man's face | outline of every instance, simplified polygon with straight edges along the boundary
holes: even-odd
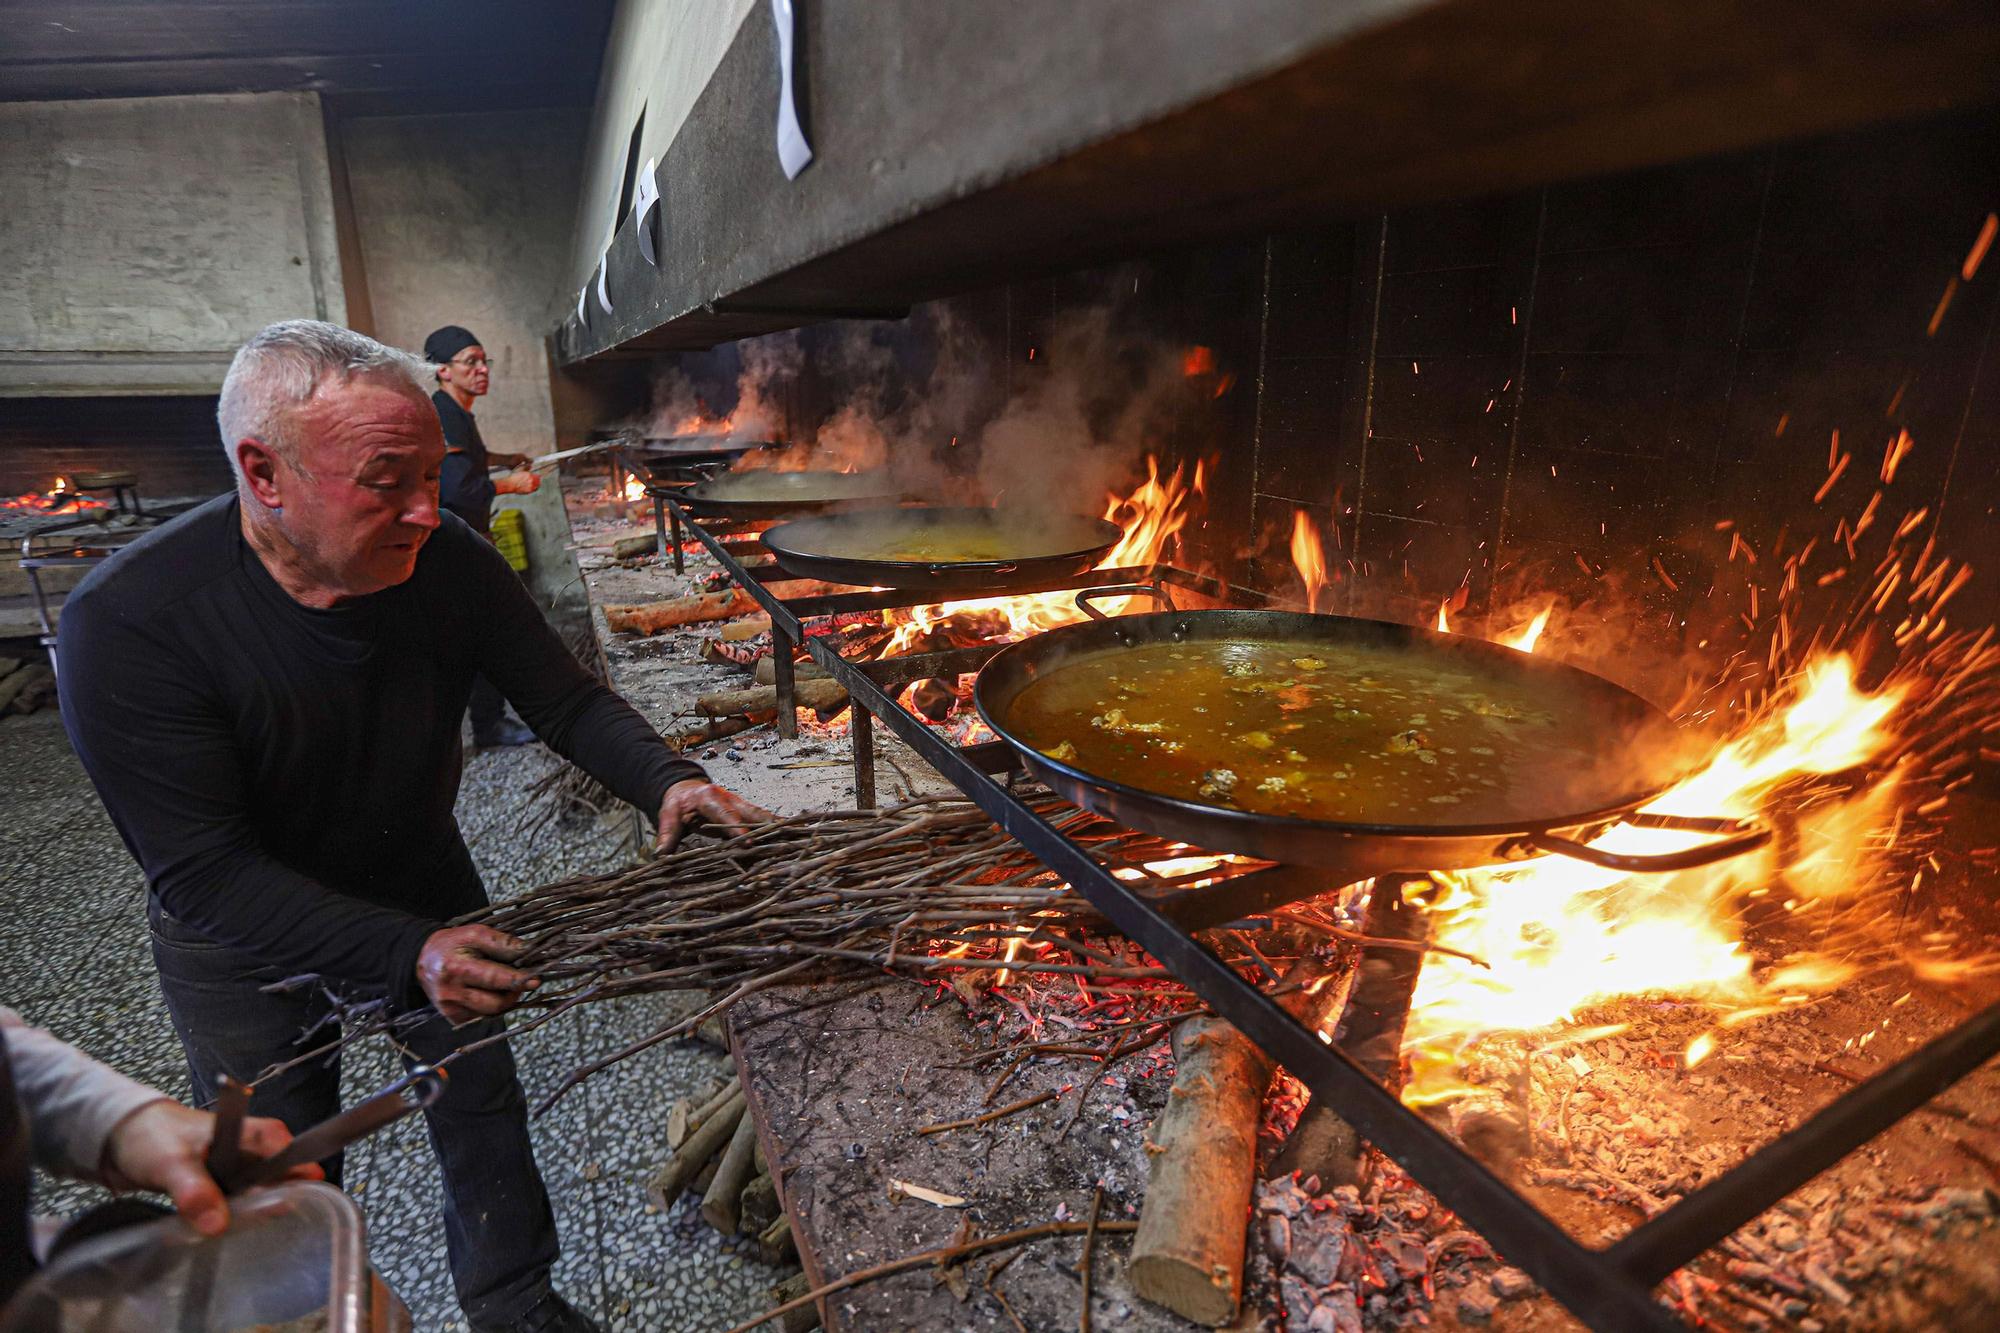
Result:
[[[439,366],[438,377],[441,384],[456,387],[476,397],[486,395],[490,386],[490,364],[483,348],[475,345],[461,351],[449,361]]]
[[[279,462],[283,529],[327,590],[343,597],[363,596],[407,581],[424,542],[439,525],[438,486],[445,445],[435,408],[416,388],[390,378],[360,376],[323,385],[298,410],[293,423],[300,450],[296,468]]]

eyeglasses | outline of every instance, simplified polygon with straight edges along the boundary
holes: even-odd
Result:
[[[449,364],[469,370],[476,369],[486,369],[491,365],[488,358],[484,356],[468,359],[453,358]]]

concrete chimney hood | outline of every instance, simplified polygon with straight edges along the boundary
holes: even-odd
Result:
[[[1780,0],[1758,6],[1687,0],[1614,8],[1554,0],[1495,5],[1463,0],[1111,0],[942,5],[926,0],[797,5],[798,102],[815,160],[787,181],[774,146],[780,66],[770,5],[759,0],[659,164],[658,267],[643,259],[628,209],[605,255],[603,309],[596,271],[577,277],[581,299],[553,335],[561,361],[691,348],[830,318],[899,315],[912,303],[998,281],[1088,264],[1163,245],[1665,161],[2000,97],[2000,14],[1977,0],[1908,4]]]

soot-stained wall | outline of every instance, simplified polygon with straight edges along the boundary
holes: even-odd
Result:
[[[783,392],[788,436],[808,439],[849,407],[908,424],[912,401],[933,406],[903,445],[945,452],[962,475],[993,468],[964,447],[1038,452],[1039,502],[1100,507],[1099,469],[1078,474],[1060,461],[1123,433],[1107,456],[1132,481],[1142,453],[1208,465],[1205,521],[1186,532],[1186,558],[1275,591],[1297,591],[1287,542],[1299,510],[1324,530],[1336,582],[1323,607],[1424,621],[1449,597],[1454,615],[1498,622],[1552,596],[1665,652],[1701,647],[1713,661],[1764,640],[1790,557],[1817,538],[1802,600],[1851,597],[1884,534],[1902,526],[1976,567],[1991,566],[2000,436],[2000,356],[1993,347],[2000,259],[1963,276],[1983,224],[2000,206],[1999,117],[1983,114],[1907,124],[1511,195],[1311,227],[953,298],[897,324],[828,325],[789,335],[796,371]],[[1032,443],[992,428],[1011,406],[1057,385],[1083,406]],[[1994,619],[2000,568],[1986,568],[1956,598],[1955,624]],[[1855,557],[1830,564],[1880,490]],[[1903,431],[1912,444],[1885,484],[1884,454]],[[1162,393],[1147,366],[1183,384]],[[1854,570],[1819,588],[1838,563]]]

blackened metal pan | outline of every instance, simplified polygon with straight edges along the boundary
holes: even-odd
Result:
[[[783,569],[797,576],[856,586],[968,595],[995,595],[1057,583],[1095,568],[1124,535],[1118,526],[1104,519],[1023,509],[960,507],[885,508],[823,515],[780,524],[763,533],[763,540]]]
[[[792,515],[885,506],[900,498],[904,490],[886,470],[848,473],[821,470],[783,471],[752,469],[709,477],[678,493],[677,500],[690,511],[704,517],[751,520],[776,519]]]
[[[1041,634],[1001,650],[979,673],[973,697],[983,721],[1019,753],[1029,771],[1067,799],[1122,824],[1218,852],[1238,853],[1282,863],[1337,868],[1350,880],[1400,870],[1458,870],[1554,852],[1626,872],[1682,870],[1741,854],[1769,842],[1770,831],[1757,821],[1684,818],[1635,813],[1682,776],[1664,761],[1674,729],[1664,715],[1636,695],[1575,667],[1478,640],[1387,622],[1269,610],[1176,610],[1106,618],[1089,603],[1096,598],[1145,592],[1172,607],[1163,588],[1125,585],[1086,590],[1076,600],[1094,619]],[[1253,812],[1222,803],[1185,799],[1102,777],[1044,753],[1022,735],[1014,712],[1021,695],[1034,681],[1078,660],[1166,643],[1258,641],[1386,650],[1432,667],[1444,662],[1503,681],[1537,680],[1541,689],[1553,683],[1566,711],[1555,724],[1579,730],[1600,756],[1630,756],[1629,763],[1597,763],[1575,774],[1520,773],[1521,791],[1562,791],[1562,799],[1498,822],[1454,823],[1434,806],[1417,806],[1395,822],[1345,823]],[[1584,845],[1618,821],[1718,835],[1717,841],[1654,856],[1611,853]]]

